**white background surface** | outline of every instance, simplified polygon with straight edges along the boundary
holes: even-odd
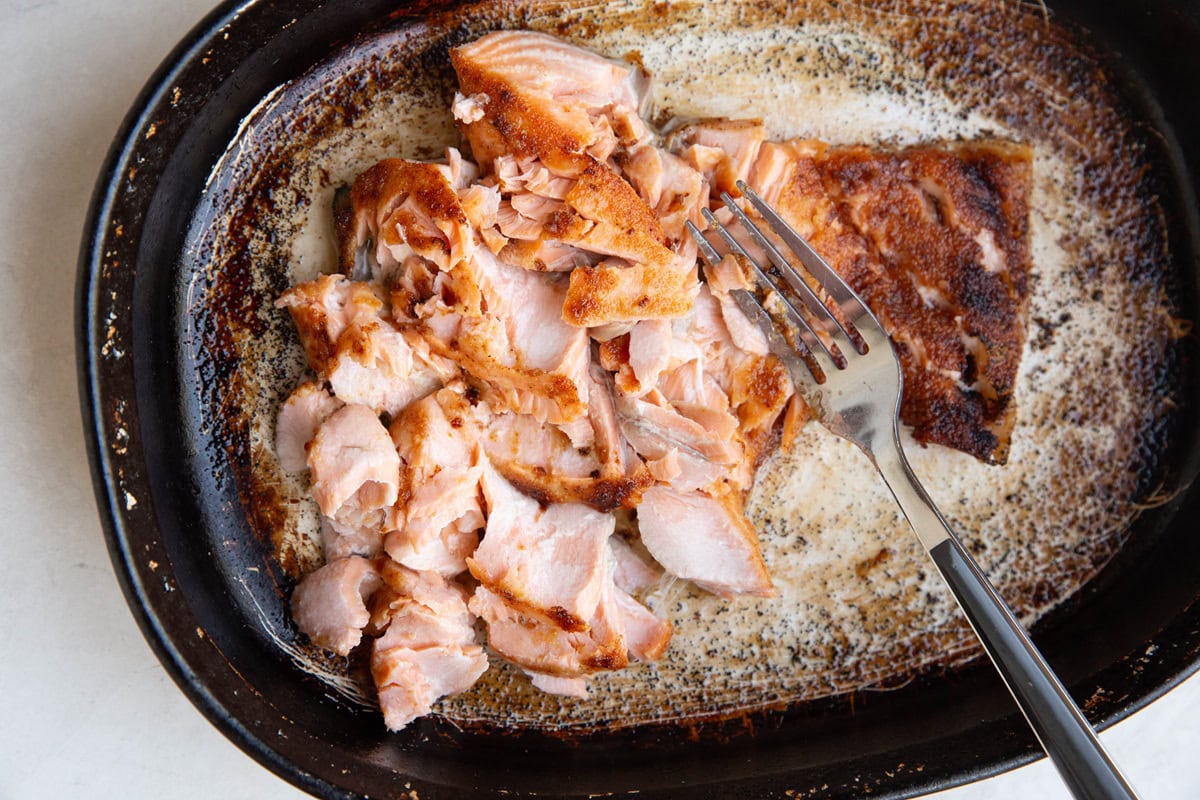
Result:
[[[94,0],[87,2],[0,0],[0,391],[0,419],[4,423],[0,456],[0,508],[5,556],[0,565],[0,798],[294,798],[302,795],[252,761],[213,729],[174,686],[142,639],[113,576],[97,518],[86,459],[76,390],[73,315],[76,254],[89,195],[111,138],[144,81],[183,34],[209,10],[210,0]],[[1102,737],[1146,800],[1200,798],[1200,679],[1195,678]],[[940,800],[983,800],[987,798],[1066,798],[1051,768],[1043,762],[988,781],[937,795]]]

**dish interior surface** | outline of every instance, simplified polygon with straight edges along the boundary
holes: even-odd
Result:
[[[455,26],[414,39],[405,27],[372,35],[262,103],[213,174],[214,203],[194,223],[195,271],[213,279],[193,286],[188,315],[203,346],[215,343],[205,323],[231,333],[238,358],[236,405],[220,381],[201,415],[210,419],[246,418],[250,460],[238,479],[259,535],[271,539],[290,573],[320,564],[317,518],[302,475],[280,472],[272,456],[275,410],[303,375],[303,357],[286,314],[271,307],[283,287],[337,269],[331,214],[333,191],[383,157],[439,158],[448,144],[462,146],[448,111],[455,81],[436,54],[492,24],[515,24],[559,33],[609,56],[637,60],[652,74],[656,118],[763,118],[771,138],[896,145],[994,136],[1035,146],[1031,231],[1034,271],[1030,334],[1017,392],[1018,418],[1008,465],[992,467],[946,447],[907,445],[914,468],[976,558],[1028,623],[1090,580],[1117,550],[1155,471],[1153,434],[1172,397],[1162,384],[1175,313],[1163,292],[1165,222],[1156,200],[1139,176],[1141,145],[1106,84],[1079,73],[1071,43],[1030,12],[977,10],[975,22],[924,19],[927,33],[915,47],[892,35],[908,23],[870,12],[832,14],[825,4],[733,19],[732,10],[695,7],[649,19],[645,9],[533,13]],[[630,725],[715,715],[793,703],[862,687],[895,684],[930,664],[948,666],[974,654],[973,637],[865,455],[811,423],[792,452],[775,457],[763,470],[749,507],[780,596],[729,601],[677,584],[650,601],[676,625],[672,646],[660,662],[602,676],[588,702],[568,701],[532,690],[518,670],[497,664],[473,690],[442,702],[439,712],[456,721],[535,726]],[[992,47],[999,74],[978,84],[976,72],[953,73],[935,53],[964,27],[978,49]],[[327,676],[338,669],[283,630],[271,632],[300,666]],[[240,294],[245,298],[231,316],[196,313]],[[1036,121],[1013,118],[1011,102],[1040,104]],[[227,348],[194,352],[195,364],[229,357]],[[361,700],[357,682],[337,676],[330,684]],[[1032,30],[1039,41],[1007,47]],[[1033,45],[1054,48],[1035,62]]]
[[[976,698],[911,741],[977,728],[1008,759],[1034,750],[998,686],[960,667],[978,654],[972,635],[864,456],[813,422],[792,451],[774,457],[762,471],[749,508],[780,596],[729,602],[676,584],[650,602],[676,625],[671,647],[661,661],[600,678],[583,703],[541,694],[498,660],[473,690],[442,702],[435,718],[397,737],[383,737],[361,663],[328,657],[294,631],[286,601],[295,577],[320,563],[316,513],[303,476],[281,472],[273,455],[274,412],[304,373],[304,359],[289,318],[272,303],[289,285],[335,269],[332,192],[382,157],[439,158],[447,145],[463,147],[448,111],[455,81],[445,51],[499,26],[552,32],[608,56],[640,63],[651,73],[655,121],[710,116],[763,118],[771,138],[813,137],[836,144],[896,145],[986,137],[1028,142],[1035,152],[1031,224],[1033,274],[1029,332],[1015,398],[1019,413],[1007,466],[989,466],[945,448],[906,444],[914,469],[982,567],[1027,624],[1070,599],[1060,619],[1123,564],[1152,546],[1169,516],[1143,512],[1178,499],[1181,402],[1186,393],[1179,359],[1189,290],[1176,279],[1173,182],[1153,134],[1117,89],[1116,77],[1080,32],[1023,4],[683,3],[671,6],[630,2],[599,7],[583,3],[511,3],[408,9],[372,22],[366,7],[318,62],[255,99],[215,160],[186,134],[164,168],[194,181],[161,189],[182,200],[149,213],[144,225],[176,232],[139,248],[138,261],[176,263],[133,285],[132,355],[156,377],[136,380],[141,431],[125,436],[146,449],[145,475],[155,506],[178,506],[157,519],[172,570],[163,585],[183,589],[199,638],[218,650],[252,687],[288,670],[287,728],[295,738],[360,750],[364,773],[418,775],[439,785],[450,767],[411,760],[415,751],[460,753],[465,729],[490,747],[604,739],[700,752],[708,738],[767,741],[799,719],[819,720],[832,742],[853,733],[861,748],[843,760],[894,749],[905,711],[935,682],[942,702]],[[260,759],[311,789],[336,794],[336,770],[318,777],[272,761],[283,744],[262,744],[256,723],[236,722]],[[976,769],[966,756],[932,782],[903,763],[877,785],[892,792],[958,778]],[[809,767],[817,780],[840,756],[816,746],[775,762],[774,772]],[[665,767],[656,775],[631,769],[617,782],[626,787],[686,786],[690,779]],[[148,558],[126,549],[116,557],[138,562],[131,592],[141,597],[158,574]],[[1067,653],[1065,678],[1099,687],[1086,653]],[[872,712],[854,714],[854,698],[890,710],[894,723],[862,736]],[[1109,715],[1120,703],[1101,688],[1088,708]],[[159,218],[191,198],[191,222]],[[1121,648],[1141,635],[1117,632],[1103,647]],[[149,502],[125,490],[125,512]],[[170,644],[167,659],[187,663],[190,656]],[[478,787],[469,769],[453,781]],[[470,769],[492,769],[489,755]]]

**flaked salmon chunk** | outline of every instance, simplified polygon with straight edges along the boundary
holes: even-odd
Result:
[[[573,326],[590,327],[637,319],[674,317],[684,313],[696,288],[695,253],[678,251],[685,219],[695,219],[708,194],[701,175],[681,160],[653,146],[638,112],[642,100],[637,71],[539,33],[500,31],[450,51],[463,96],[455,105],[456,117],[480,165],[492,165],[503,197],[499,229],[517,241],[499,251],[501,258],[531,269],[572,269],[562,317]],[[609,163],[610,158],[636,177],[636,188]],[[582,253],[606,257],[600,264]]]
[[[496,472],[485,471],[484,487],[488,503],[488,528],[480,547],[468,562],[472,575],[480,582],[469,608],[487,624],[489,645],[506,658],[536,675],[579,679],[599,670],[621,669],[628,663],[620,596],[624,593],[615,586],[608,542],[614,528],[613,518],[579,505],[551,505],[544,508],[515,489]],[[649,643],[651,653],[662,651],[654,645],[670,632],[647,626],[648,621],[636,614],[640,639]],[[577,695],[583,691],[581,685],[550,683],[539,679],[540,684]]]
[[[727,319],[737,326],[752,326],[733,304],[720,302],[708,285],[702,287],[688,315],[667,325],[640,321],[624,342],[616,341],[601,347],[601,362],[616,373],[617,409],[623,434],[659,481],[683,490],[704,489],[717,480],[730,480],[744,492],[749,491],[754,470],[772,442],[771,433],[793,394],[792,382],[780,362],[765,352],[765,341],[745,331],[740,337],[749,349],[742,349],[733,337]],[[716,290],[726,296],[736,279],[726,274],[726,287]]]
[[[309,362],[320,378],[326,380],[340,402],[369,406],[379,413],[395,414],[409,403],[433,390],[446,378],[457,373],[457,365],[433,354],[414,334],[399,330],[386,318],[387,304],[380,290],[372,284],[349,281],[341,275],[327,275],[289,289],[276,304],[290,311],[306,350]]]
[[[469,264],[459,265],[458,270],[469,273],[469,283],[477,288],[481,300],[478,310],[463,307],[457,281],[447,281],[451,303],[444,292],[433,296],[419,310],[427,339],[438,354],[455,361],[469,374],[486,383],[494,404],[556,423],[569,422],[586,414],[587,396],[588,339],[585,331],[565,325],[560,314],[566,287],[551,278],[502,263],[487,250],[479,250]]]
[[[665,150],[649,145],[642,145],[619,157],[618,161],[625,176],[656,215],[666,236],[676,242],[684,237],[685,223],[690,221],[699,226],[703,224],[700,209],[708,206],[710,184],[699,171],[677,156]]]
[[[653,482],[650,473],[622,437],[612,399],[612,389],[603,371],[593,364],[590,377],[588,418],[579,421],[587,428],[582,432],[576,425],[556,426],[540,423],[530,414],[498,413],[487,420],[480,442],[489,460],[499,473],[522,492],[544,503],[583,503],[599,511],[608,512],[620,507],[633,508],[641,491]]]
[[[737,290],[754,291],[755,283],[749,272],[749,266],[742,260],[727,254],[716,266],[705,265],[704,272],[709,291],[720,307],[721,318],[732,342],[738,349],[754,355],[765,356],[768,352],[768,345],[765,335],[745,314],[732,298],[730,292]]]
[[[458,76],[461,99],[456,101],[454,109],[477,160],[484,163],[505,155],[541,159],[553,170],[568,173],[587,158],[606,160],[618,142],[633,143],[646,137],[647,129],[639,114],[646,88],[644,76],[637,70],[599,56],[548,35],[527,31],[496,31],[450,51],[450,60]]]
[[[622,536],[612,536],[609,541],[614,563],[614,582],[620,589],[631,595],[635,595],[659,584],[663,576],[663,571],[648,558],[643,558]]]
[[[725,597],[741,594],[772,596],[775,592],[758,546],[757,535],[747,522],[742,508],[735,498],[729,495],[714,497],[701,491],[683,492],[668,487],[656,486],[646,491],[637,513],[642,542],[653,556],[667,571]]]
[[[485,383],[502,404],[553,422],[568,422],[586,414],[587,334],[564,323],[561,313],[567,287],[562,282],[503,263],[482,241],[470,218],[486,221],[493,202],[479,198],[474,211],[463,200],[470,200],[470,187],[455,185],[476,169],[451,150],[450,163],[438,165],[391,159],[377,165],[356,179],[340,235],[348,239],[340,245],[344,269],[354,269],[351,255],[377,238],[376,255],[381,270],[379,279],[389,284],[392,319],[406,337],[418,336],[433,357],[435,370],[429,382],[449,379],[443,363],[452,364]],[[413,354],[421,355],[421,348],[411,343]]]
[[[645,319],[669,319],[685,314],[699,290],[695,264],[696,250],[691,240],[682,240],[679,250],[664,266],[607,259],[593,266],[581,266],[572,271],[562,314],[563,318],[572,325],[594,328],[619,323],[630,323]]]
[[[275,440],[276,452],[281,468],[287,471],[297,471],[307,468],[307,448],[318,428],[327,418],[344,405],[342,401],[329,394],[319,382],[307,381],[296,388],[279,409],[277,418]]]
[[[384,524],[389,531],[385,541],[386,552],[394,561],[411,569],[432,571],[451,578],[466,570],[466,558],[475,551],[484,522],[480,485],[482,470],[478,448],[479,428],[475,411],[463,397],[464,386],[456,384],[411,405],[393,421],[389,429],[401,462],[398,502]]]
[[[381,590],[372,596],[370,604],[370,621],[365,631],[376,637],[385,631],[396,611],[406,604],[416,602],[436,616],[440,622],[460,631],[473,625],[475,618],[466,607],[467,591],[461,584],[431,571],[412,570],[390,559],[380,559],[378,572],[382,581]]]
[[[663,266],[672,258],[657,217],[630,186],[605,162],[618,146],[631,147],[647,138],[647,130],[638,113],[641,100],[638,72],[542,34],[502,30],[450,51],[462,92],[477,100],[458,120],[479,164],[494,165],[515,212],[539,222],[549,238],[581,249]],[[515,173],[509,160],[515,156],[521,162]],[[529,176],[517,185],[518,176]]]
[[[517,606],[547,615],[566,630],[586,630],[599,602],[608,566],[607,540],[614,530],[614,518],[579,504],[553,504],[543,508],[534,500],[519,491],[493,469],[485,469],[482,483],[487,506],[487,525],[483,541],[468,562],[468,567],[475,578]]]
[[[736,342],[730,329],[751,324],[733,304],[720,302],[732,289],[746,287],[747,278],[731,260],[714,269],[688,314],[666,326],[640,321],[623,341],[610,342],[600,348],[602,363],[616,372],[616,410],[623,434],[659,484],[643,492],[637,513],[643,544],[667,571],[719,594],[769,594],[772,590],[754,531],[745,519],[743,505],[758,463],[774,445],[774,430],[794,394],[790,378],[778,360],[766,353],[765,341],[745,330]]]
[[[340,256],[344,271],[349,274],[359,260],[359,250],[373,245],[373,278],[384,282],[394,274],[410,255],[417,255],[434,263],[443,270],[469,257],[476,241],[468,213],[457,193],[455,183],[462,173],[461,160],[455,150],[451,160],[460,168],[456,170],[450,165],[394,159],[381,161],[359,176],[350,191],[350,204],[338,214]],[[469,173],[476,172],[472,164]]]
[[[291,603],[293,618],[299,628],[315,643],[340,655],[346,656],[360,642],[363,629],[371,619],[365,602],[383,583],[370,560],[354,555],[330,562],[305,576],[294,591]]]
[[[280,297],[275,306],[289,310],[304,347],[309,366],[323,377],[327,374],[336,355],[337,343],[348,327],[358,322],[373,323],[379,319],[384,309],[384,294],[375,286],[361,282],[352,282],[340,275],[323,275],[313,281],[293,286]]]
[[[346,524],[378,527],[384,511],[395,503],[398,495],[400,461],[387,430],[372,410],[362,405],[347,405],[333,414],[320,426],[308,449],[307,458],[312,477],[312,493],[322,513]]]
[[[338,520],[322,516],[320,523],[320,536],[323,552],[327,562],[355,555],[373,559],[379,554],[383,546],[383,534],[379,527],[363,526],[339,522]]]
[[[584,679],[599,671],[620,669],[628,665],[628,655],[613,587],[605,584],[601,601],[586,627],[580,630],[565,630],[551,617],[510,603],[501,595],[484,586],[478,586],[468,606],[486,624],[489,646],[505,658],[533,674],[572,679]]]
[[[455,373],[455,368],[430,362],[443,362],[423,354],[419,346],[414,347],[412,340],[386,322],[377,321],[364,324],[352,324],[338,339],[334,363],[328,374],[329,384],[337,398],[343,402],[368,406],[378,413],[396,414],[415,400],[425,396],[440,386],[444,375]]]
[[[618,611],[626,647],[630,655],[641,661],[647,662],[656,660],[664,654],[671,639],[673,628],[669,621],[660,618],[630,595],[618,587],[614,591],[615,600]]]
[[[601,511],[610,511],[633,499],[639,487],[649,484],[647,479],[639,477],[640,469],[628,474],[619,464],[607,475],[610,465],[601,463],[595,446],[575,447],[566,433],[552,426],[543,425],[530,415],[506,413],[493,417],[482,438],[482,446],[489,460],[500,473],[524,493],[545,503],[583,503]]]
[[[383,589],[378,593],[370,624],[380,634],[373,644],[370,664],[385,722],[389,730],[399,731],[415,719],[428,714],[441,697],[459,693],[471,687],[488,667],[486,654],[475,640],[474,617],[467,608],[465,591],[458,585],[447,582],[435,573],[410,570],[390,561],[382,570]]]
[[[672,131],[667,137],[667,146],[707,180],[712,195],[715,199],[723,192],[738,194],[735,184],[739,180],[747,180],[766,136],[765,130],[760,120],[707,119],[684,124]]]

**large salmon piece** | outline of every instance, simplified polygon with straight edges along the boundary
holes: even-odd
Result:
[[[673,145],[722,188],[742,177],[769,203],[848,281],[882,322],[899,351],[905,382],[900,415],[918,441],[949,446],[996,465],[1005,463],[1016,412],[1013,394],[1025,337],[1031,260],[1028,235],[1032,158],[1031,148],[1007,142],[985,141],[891,149],[860,146],[834,147],[815,141],[765,142],[761,126],[716,121],[694,123],[672,136]]]

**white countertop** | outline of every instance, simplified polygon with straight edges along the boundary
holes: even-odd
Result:
[[[85,454],[76,388],[73,301],[77,252],[85,211],[101,162],[120,121],[147,77],[185,32],[207,12],[213,0],[95,0],[91,1],[0,0],[0,282],[4,289],[0,309],[0,418],[6,423],[0,473],[0,517],[5,520],[6,557],[0,571],[0,798],[289,798],[303,795],[252,761],[206,722],[166,675],[139,632],[115,581],[98,521]],[[1154,704],[1101,737],[1146,799],[1200,798],[1200,677],[1193,678]],[[1067,797],[1050,766],[1044,761],[984,782],[937,795],[942,800]]]

